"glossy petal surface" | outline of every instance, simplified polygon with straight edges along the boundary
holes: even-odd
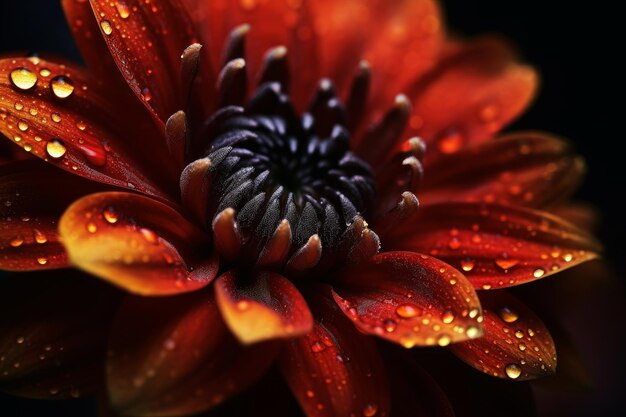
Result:
[[[342,272],[338,285],[334,287],[333,296],[346,315],[353,320],[358,329],[365,333],[372,334],[410,348],[417,345],[444,345],[481,336],[481,320],[480,304],[471,284],[461,273],[438,259],[412,252],[384,252],[357,266]]]
[[[131,292],[144,295],[164,295],[192,291],[207,285],[217,274],[218,261],[212,254],[208,238],[172,208],[149,198],[134,194],[118,192],[109,192],[89,195],[77,201],[68,208],[61,219],[59,230],[72,264]]]

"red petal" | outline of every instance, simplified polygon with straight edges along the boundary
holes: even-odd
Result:
[[[543,207],[566,200],[578,186],[584,172],[584,163],[581,158],[573,154],[571,148],[562,140],[540,133],[527,132],[511,134],[496,140],[470,146],[450,155],[443,155],[424,168],[427,173],[419,196],[421,204],[429,204],[455,201],[482,202],[533,207]]]
[[[476,41],[467,45],[442,62],[436,69],[406,93],[415,98],[413,115],[410,124],[428,144],[427,158],[432,158],[439,154],[454,153],[469,143],[486,140],[516,117],[528,106],[537,88],[537,75],[531,67],[513,63],[507,46],[496,40],[485,39]]]
[[[328,294],[328,289],[324,287],[315,287],[319,292],[310,294],[307,298],[311,303],[316,319],[312,331],[305,336],[288,341],[279,360],[282,371],[294,395],[307,416],[346,416],[350,415],[389,416],[389,396],[383,363],[372,340],[359,334],[352,325],[341,313]]]
[[[107,370],[110,397],[115,408],[127,415],[188,415],[213,407],[244,389],[260,377],[269,367],[277,352],[274,345],[262,344],[248,348],[241,347],[233,338],[222,320],[211,290],[204,290],[195,293],[176,297],[158,298],[129,297],[121,308],[112,332]]]
[[[149,198],[134,194],[118,192],[108,192],[89,195],[77,201],[68,208],[61,219],[59,230],[72,264],[131,292],[146,295],[163,295],[192,291],[205,286],[216,276],[218,265],[216,256],[209,256],[211,251],[207,236],[197,229],[172,208]]]
[[[117,108],[101,93],[97,82],[91,79],[81,70],[35,58],[0,59],[0,132],[30,153],[74,174],[103,183],[134,190],[164,198],[164,194],[142,174],[142,162],[133,157],[123,131],[126,123],[111,111]],[[57,86],[59,96],[54,94],[57,76],[67,81]],[[17,79],[21,87],[17,86],[12,79]],[[24,89],[32,84],[32,89]],[[71,94],[65,98],[59,98],[67,94]]]
[[[353,320],[359,330],[398,343],[407,348],[419,345],[433,345],[438,344],[442,346],[480,336],[481,332],[481,322],[480,304],[471,284],[462,274],[443,262],[425,255],[411,252],[385,252],[376,256],[356,267],[342,272],[339,285],[334,288],[333,296],[346,315]]]
[[[524,380],[537,378],[555,373],[556,368],[556,348],[548,330],[537,316],[517,299],[503,291],[481,293],[481,300],[484,310],[484,334],[482,338],[454,345],[450,348],[459,357],[471,366],[488,374],[507,379]]]
[[[58,220],[65,209],[76,199],[99,188],[99,184],[89,182],[64,172],[37,160],[30,160],[10,163],[0,167],[0,218],[3,226],[0,230],[0,268],[6,270],[36,270],[60,268],[68,266],[67,256],[58,236],[57,229]]]
[[[98,389],[102,379],[102,368],[110,322],[119,299],[118,293],[75,272],[63,271],[42,276],[22,275],[3,280],[0,290],[0,301],[3,313],[0,317],[0,389],[21,396],[50,399],[71,398],[92,394]]]
[[[462,270],[475,288],[482,289],[498,288],[521,284],[541,278],[589,260],[597,258],[600,247],[590,235],[559,218],[544,212],[527,209],[475,203],[452,203],[425,206],[420,208],[412,218],[398,226],[384,237],[388,249],[421,251],[429,253]]]
[[[230,271],[218,278],[215,283],[215,288],[218,305],[227,324],[231,330],[242,343],[250,344],[269,339],[294,337],[310,332],[313,321],[312,316],[304,299],[296,287],[288,280],[280,275],[269,272],[262,272],[250,277],[243,277],[251,282],[243,282],[238,277],[235,271]]]
[[[102,34],[117,65],[128,84],[136,95],[154,115],[164,123],[170,115],[183,108],[182,93],[179,80],[181,61],[180,57],[186,47],[194,42],[191,21],[179,0],[152,0],[148,2],[136,0],[127,0],[123,2],[113,2],[102,0],[90,0],[94,12],[99,23]]]

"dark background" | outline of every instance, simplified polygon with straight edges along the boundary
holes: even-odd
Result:
[[[563,0],[449,0],[443,1],[450,30],[463,35],[474,35],[487,33],[500,33],[517,45],[524,60],[536,66],[542,75],[541,91],[533,107],[509,129],[538,129],[553,132],[570,139],[580,153],[586,157],[589,168],[589,175],[576,197],[594,204],[601,212],[601,223],[597,234],[606,246],[606,256],[617,276],[622,277],[626,268],[624,251],[626,232],[622,218],[622,199],[625,189],[623,180],[624,156],[616,147],[625,139],[626,119],[624,112],[622,67],[615,61],[625,52],[617,43],[619,25],[616,18],[619,13],[604,6],[605,2],[575,2]],[[48,51],[75,59],[80,59],[64,21],[59,0],[24,0],[18,1],[0,0],[0,54],[18,50],[27,51]],[[0,397],[0,415],[11,417],[63,416],[68,417],[77,416],[86,417],[95,413],[94,406],[87,399],[77,404],[58,403],[50,404]],[[623,324],[616,323],[618,333],[623,332]],[[604,411],[612,406],[604,402]]]

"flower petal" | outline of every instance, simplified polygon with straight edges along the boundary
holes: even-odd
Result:
[[[476,289],[500,288],[523,284],[552,274],[598,257],[600,246],[590,235],[561,219],[548,213],[528,209],[476,203],[451,203],[423,206],[409,219],[384,236],[388,249],[424,251],[462,270]]]
[[[372,340],[359,334],[344,316],[331,299],[328,288],[316,286],[306,299],[310,301],[316,319],[312,331],[305,336],[289,340],[279,358],[279,363],[284,376],[301,407],[309,417],[361,415],[370,416],[389,416],[389,396],[383,363]]]
[[[354,268],[342,271],[339,280],[339,285],[334,287],[333,296],[346,315],[353,320],[357,328],[363,332],[379,336],[408,348],[418,345],[444,345],[481,336],[481,322],[480,304],[471,284],[461,273],[439,260],[428,256],[412,252],[384,252]]]
[[[298,290],[290,281],[278,274],[267,272],[261,272],[246,278],[244,283],[235,271],[230,271],[216,279],[215,288],[218,305],[226,323],[239,341],[245,344],[250,344],[269,339],[295,337],[310,332],[313,322],[311,313],[304,299]]]
[[[123,140],[123,122],[111,112],[116,108],[101,91],[99,85],[80,69],[54,63],[37,58],[0,59],[0,131],[29,153],[71,173],[99,182],[137,191],[164,198],[164,194],[143,174],[145,163],[132,156],[131,145]]]
[[[207,236],[197,229],[172,208],[156,201],[140,195],[120,192],[108,192],[88,195],[71,205],[62,216],[59,230],[72,264],[131,292],[144,295],[164,295],[193,291],[208,284],[217,274],[218,262],[216,256],[210,256],[211,250]]]
[[[175,297],[158,298],[128,297],[119,312],[112,332],[107,369],[109,392],[114,407],[125,415],[184,415],[196,413],[213,407],[242,390],[259,378],[269,367],[277,352],[274,345],[260,344],[253,347],[244,348],[233,338],[222,320],[211,288],[193,293]]]
[[[29,160],[10,163],[0,166],[0,217],[3,226],[0,230],[0,269],[25,271],[61,268],[68,266],[67,256],[57,233],[57,223],[62,213],[74,200],[100,187],[99,185],[69,174],[50,166],[39,160]]]
[[[469,143],[486,140],[520,114],[528,105],[537,89],[538,77],[531,67],[514,63],[506,46],[496,39],[482,39],[471,43],[467,44],[442,62],[435,70],[407,91],[408,97],[415,97],[413,114],[410,124],[417,134],[425,140],[429,147],[426,158],[433,158],[440,154],[454,153]]]
[[[449,155],[443,155],[425,168],[426,172],[420,195],[420,201],[423,205],[453,201],[482,202],[531,207],[544,207],[566,200],[580,183],[584,170],[584,163],[581,158],[573,154],[571,148],[562,140],[541,133],[528,132],[511,134],[496,140],[468,146],[457,152]]]
[[[0,389],[21,396],[46,399],[75,398],[87,394],[93,394],[99,387],[102,377],[102,362],[104,358],[110,323],[119,300],[119,293],[76,272],[60,271],[49,274],[44,277],[31,274],[15,276],[3,280],[0,287],[0,301],[3,313],[0,317]]]
[[[548,330],[537,316],[526,306],[509,294],[503,291],[482,292],[480,296],[484,314],[484,334],[482,338],[461,343],[451,346],[452,351],[465,362],[477,369],[488,374],[502,378],[517,380],[528,380],[552,374],[556,371],[556,348]]]
[[[179,75],[181,61],[180,57],[187,46],[194,43],[191,21],[179,0],[152,0],[148,2],[136,0],[127,0],[123,2],[113,2],[102,0],[89,0],[99,24],[102,34],[112,56],[125,79],[135,94],[156,117],[163,123],[174,113],[183,108],[182,94]]]

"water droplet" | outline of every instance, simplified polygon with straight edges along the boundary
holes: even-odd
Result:
[[[405,318],[413,318],[422,314],[423,312],[420,308],[414,305],[408,304],[405,304],[398,306],[396,310],[396,314],[400,317]]]
[[[39,72],[41,76],[45,77],[49,77],[47,76],[51,75],[51,71],[50,70],[46,68],[42,68]]]
[[[76,388],[72,388],[70,392],[70,396],[73,398],[79,398],[81,394],[80,395],[80,391]]]
[[[28,124],[24,121],[19,121],[18,124],[18,129],[23,132],[26,132],[29,128]]]
[[[440,137],[438,145],[440,151],[445,154],[450,154],[456,152],[463,146],[464,138],[457,129],[449,129]]]
[[[64,76],[55,76],[50,82],[50,86],[55,97],[61,99],[65,99],[69,97],[73,94],[74,90],[74,86],[71,80]]]
[[[43,244],[47,242],[48,241],[46,236],[40,231],[36,229],[34,229],[33,232],[33,236],[35,241],[39,244]]]
[[[545,271],[543,269],[539,268],[533,272],[533,277],[537,278],[541,278],[545,273]]]
[[[95,223],[91,222],[89,222],[86,226],[87,231],[91,233],[95,233],[97,231],[97,227]]]
[[[521,374],[521,368],[518,364],[514,363],[510,363],[505,366],[505,371],[507,376],[511,379],[518,379]]]
[[[477,317],[479,313],[479,309],[475,308],[471,308],[469,312],[469,317],[472,318],[472,319]]]
[[[376,404],[370,403],[364,407],[363,412],[363,416],[366,417],[372,417],[376,415],[378,411],[378,407]]]
[[[139,231],[142,236],[146,241],[150,243],[155,244],[158,242],[158,237],[155,232],[149,229],[145,228],[141,228]]]
[[[460,248],[461,246],[461,244],[458,238],[456,237],[452,237],[450,241],[448,242],[448,246],[451,250],[455,250]]]
[[[57,139],[52,139],[46,143],[46,151],[49,156],[55,159],[58,159],[62,157],[66,154],[67,150],[65,146],[61,140]]]
[[[25,338],[23,337],[18,337],[16,340],[17,343],[19,344],[23,344],[25,340]]]
[[[152,94],[149,88],[148,87],[144,87],[141,92],[141,94],[144,100],[148,102],[149,101],[152,99]]]
[[[513,310],[507,307],[504,307],[499,310],[499,315],[502,320],[508,323],[512,323],[518,320],[519,319],[519,315]]]
[[[43,265],[47,264],[48,260],[47,258],[43,257],[38,257],[37,260],[38,264]]]
[[[24,107],[22,103],[20,102],[16,102],[14,105],[15,109],[19,111],[21,111]]]
[[[475,265],[475,261],[471,259],[467,258],[461,261],[461,267],[463,271],[468,272],[472,271]]]
[[[318,341],[317,341],[313,343],[311,347],[312,352],[317,353],[318,353],[326,349],[326,346],[322,343]]]
[[[564,261],[569,263],[570,262],[573,260],[573,255],[570,253],[565,253],[562,258]]]
[[[106,221],[111,224],[115,224],[119,219],[119,216],[113,206],[107,206],[103,211],[103,216]]]
[[[496,265],[500,268],[504,270],[508,270],[508,269],[512,268],[518,264],[519,264],[519,260],[507,258],[499,258],[495,260]]]
[[[10,245],[13,247],[20,247],[24,242],[24,238],[20,236],[18,236],[16,237],[10,241]]]
[[[443,347],[448,346],[451,342],[451,340],[449,336],[444,334],[445,335],[440,335],[438,339],[437,340],[438,345]]]
[[[113,28],[111,24],[108,20],[102,20],[100,23],[101,28],[105,35],[107,35],[107,36],[111,34],[113,30]]]
[[[81,120],[80,120],[76,122],[76,126],[79,130],[84,131],[86,128],[87,127],[85,122]]]
[[[524,337],[524,333],[520,330],[517,330],[515,333],[515,337],[519,339],[523,338]]]
[[[57,387],[53,387],[49,389],[49,390],[50,395],[54,395],[53,396],[58,394],[59,392],[59,388]]]
[[[455,318],[454,313],[450,310],[445,310],[442,315],[442,322],[448,324],[453,322]]]
[[[32,149],[32,145],[28,144],[29,143],[25,143],[23,144],[23,148],[26,152],[30,152]]]
[[[313,391],[309,390],[306,391],[306,396],[309,398],[313,398],[315,395]]]
[[[480,336],[481,333],[479,328],[475,326],[469,326],[466,330],[466,334],[470,339],[474,339]]]
[[[385,319],[383,322],[383,326],[386,332],[390,333],[394,331],[396,331],[395,330],[397,326],[396,322],[392,319]]]
[[[37,77],[35,73],[26,68],[21,67],[13,70],[10,74],[10,80],[14,86],[21,90],[27,91],[31,89],[36,85],[37,81]]]
[[[518,347],[520,351],[524,351],[526,350],[526,346],[523,344],[519,344]]]
[[[60,114],[56,112],[55,112],[51,114],[51,116],[52,120],[56,123],[60,123],[62,119]]]
[[[92,165],[99,166],[103,166],[106,164],[107,156],[105,151],[102,147],[97,144],[89,143],[82,143],[78,142],[77,146],[81,152],[85,157]]]
[[[118,13],[122,19],[127,19],[130,15],[130,10],[126,3],[122,1],[117,1],[115,4]]]

